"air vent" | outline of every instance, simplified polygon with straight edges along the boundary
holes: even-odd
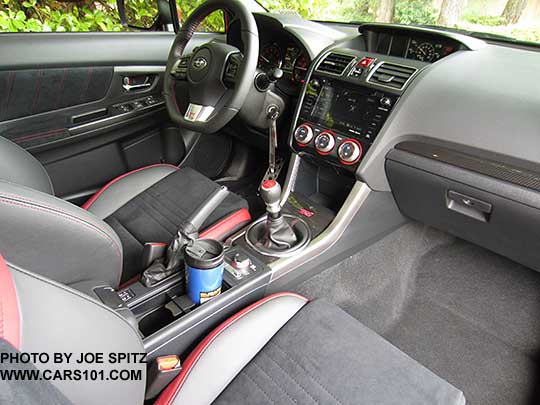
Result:
[[[384,62],[376,68],[367,80],[370,83],[379,85],[395,89],[402,90],[408,81],[418,69],[413,67]]]
[[[353,56],[343,54],[331,53],[325,57],[325,59],[318,65],[317,71],[337,75],[339,76],[343,74],[345,70],[354,58]]]

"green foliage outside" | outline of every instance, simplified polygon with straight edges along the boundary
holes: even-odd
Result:
[[[463,17],[464,20],[470,23],[475,24],[489,26],[501,26],[505,24],[504,20],[501,16],[481,15],[476,14],[468,14]]]
[[[54,32],[123,31],[131,29],[121,25],[116,6],[116,0],[87,0],[67,2],[61,2],[54,0],[0,0],[0,32]],[[150,27],[155,19],[157,12],[156,2],[152,0],[125,0],[126,12],[129,22],[133,25],[143,27]],[[224,27],[222,11],[218,11],[209,16],[203,24],[202,30],[213,31],[223,31]],[[185,19],[203,0],[177,0],[180,19]]]
[[[328,21],[359,22],[369,22],[376,21],[377,9],[381,0],[260,0],[263,5],[271,11],[290,10],[295,11],[303,18]],[[527,26],[511,25],[506,25],[498,15],[488,15],[481,9],[476,9],[479,3],[490,3],[492,0],[468,0],[461,21],[454,27],[466,30],[493,33],[527,41],[540,42],[540,18],[537,18],[536,24]],[[394,17],[392,22],[405,24],[436,25],[439,11],[434,6],[435,0],[395,0]]]
[[[401,1],[397,1],[395,7],[395,16],[394,18],[395,22],[403,24],[431,25],[436,24],[437,16],[437,11],[433,5],[431,0],[403,0]]]
[[[120,24],[116,8],[116,0],[87,0],[64,2],[53,0],[0,0],[0,32],[105,31],[121,31],[130,30]],[[381,0],[261,0],[261,3],[271,11],[278,12],[286,10],[292,11],[307,19],[350,22],[368,22],[376,20],[377,10]],[[473,1],[469,0],[460,22],[456,27],[475,31],[488,32],[540,43],[540,25],[530,26],[506,25],[499,15],[488,15],[472,6]],[[439,10],[435,9],[433,0],[395,0],[393,23],[436,25]],[[125,0],[129,22],[139,26],[151,26],[157,13],[155,0]],[[206,31],[224,31],[223,13],[219,11],[208,17],[201,28]],[[184,20],[194,8],[205,0],[176,0],[180,21]]]

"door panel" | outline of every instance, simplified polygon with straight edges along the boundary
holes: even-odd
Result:
[[[36,156],[44,165],[52,179],[57,195],[79,202],[116,176],[145,165],[159,162],[178,163],[186,152],[181,132],[170,123],[161,95],[164,70],[174,33],[147,33],[105,33],[1,34],[0,53],[11,57],[0,59],[0,135],[12,140]],[[222,34],[196,33],[187,50],[215,38],[223,38]]]
[[[77,68],[62,68],[40,69],[12,70],[0,72],[0,92],[6,95],[1,109],[0,120],[4,121],[91,102],[104,98],[110,86],[113,73],[113,69],[109,67],[81,67]]]

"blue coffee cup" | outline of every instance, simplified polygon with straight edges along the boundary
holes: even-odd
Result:
[[[184,258],[186,266],[187,290],[189,298],[196,304],[201,304],[220,294],[223,280],[224,262],[224,249],[221,242],[209,239],[199,239],[185,247]]]

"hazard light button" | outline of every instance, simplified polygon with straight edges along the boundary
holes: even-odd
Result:
[[[357,66],[366,68],[370,66],[375,60],[375,58],[365,57],[358,62]]]

